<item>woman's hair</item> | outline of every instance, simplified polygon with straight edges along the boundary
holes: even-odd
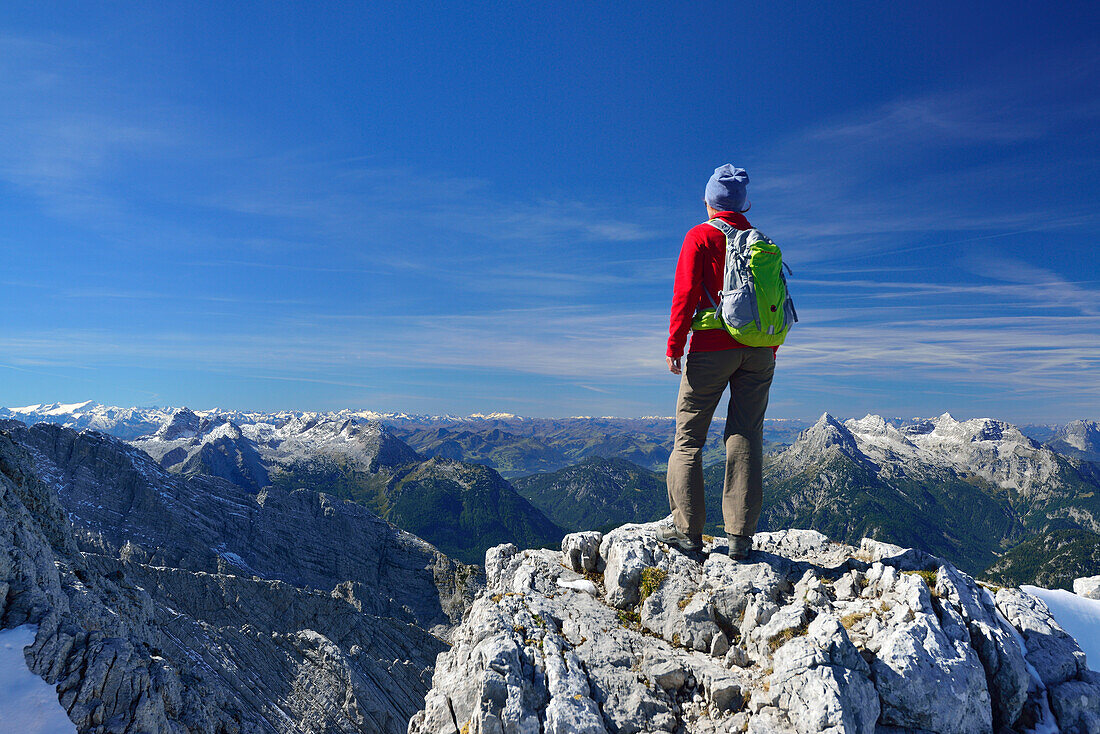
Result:
[[[752,205],[751,201],[748,201],[745,207],[739,211],[743,214],[746,213],[751,209],[751,205]]]

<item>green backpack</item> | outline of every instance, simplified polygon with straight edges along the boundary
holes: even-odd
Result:
[[[716,304],[708,291],[704,291],[713,308],[698,310],[692,322],[693,330],[724,328],[738,342],[747,346],[777,346],[783,343],[790,328],[798,319],[787,285],[783,269],[791,270],[783,262],[780,248],[756,229],[738,230],[719,218],[715,218],[706,223],[723,232],[727,240],[723,286]]]

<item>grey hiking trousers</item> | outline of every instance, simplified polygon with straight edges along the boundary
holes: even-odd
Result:
[[[722,501],[724,525],[727,533],[750,536],[754,534],[762,506],[762,428],[774,370],[775,354],[771,347],[747,347],[708,352],[690,353],[685,357],[678,398],[674,446],[668,463],[667,483],[670,506],[677,528],[682,532],[693,534],[702,533],[705,522],[705,510],[702,454],[712,416],[728,385],[731,391],[725,429],[726,464]]]

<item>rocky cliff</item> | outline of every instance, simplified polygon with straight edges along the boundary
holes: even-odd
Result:
[[[450,560],[423,541],[384,522],[360,506],[308,491],[251,493],[227,481],[207,476],[183,477],[166,472],[142,452],[101,434],[0,420],[0,629],[36,624],[36,639],[25,655],[30,669],[57,687],[60,703],[81,732],[400,732],[423,701],[436,655],[447,648],[444,638],[462,614],[473,587],[474,569]]]
[[[497,546],[486,555],[487,586],[455,634],[453,647],[440,656],[425,707],[410,721],[409,734],[508,732],[598,733],[673,732],[949,732],[1100,731],[1100,675],[1089,671],[1081,647],[1056,624],[1042,601],[1013,588],[985,588],[947,562],[927,554],[865,539],[859,548],[835,543],[813,530],[791,530],[757,535],[752,562],[734,563],[724,553],[725,540],[709,540],[705,554],[689,555],[656,542],[654,525],[626,525],[605,535],[593,532],[567,535],[560,552]]]

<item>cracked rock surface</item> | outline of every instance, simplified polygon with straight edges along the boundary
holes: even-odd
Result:
[[[436,655],[448,647],[444,639],[465,608],[475,572],[355,505],[312,492],[254,494],[219,478],[171,476],[140,451],[101,434],[0,420],[0,629],[36,624],[37,636],[24,655],[30,670],[57,687],[59,701],[81,734],[311,732],[404,732],[410,716],[422,706]]]
[[[816,531],[794,530],[757,534],[749,562],[733,562],[725,553],[725,539],[709,540],[703,554],[687,554],[656,541],[657,524],[623,526],[603,536],[589,532],[565,537],[561,552],[499,546],[486,553],[487,585],[455,633],[453,648],[440,654],[425,707],[410,720],[408,734],[583,732],[688,732],[971,733],[1025,731],[1099,732],[1100,676],[1088,671],[1079,645],[1056,624],[1043,602],[1013,588],[992,591],[937,557],[868,539],[859,548],[835,543]],[[582,579],[595,584],[597,595],[578,591]]]

